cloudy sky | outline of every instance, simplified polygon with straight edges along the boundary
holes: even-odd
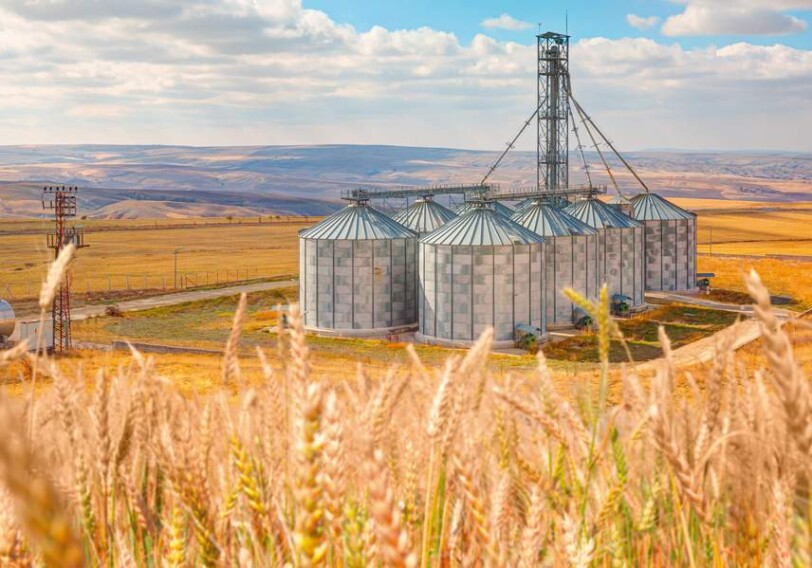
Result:
[[[574,92],[604,130],[623,148],[756,149],[812,151],[812,0],[462,0],[411,0],[404,2],[373,0],[0,0],[0,144],[86,143],[225,145],[365,143],[501,149],[535,107],[535,34],[541,29],[563,31],[568,11]],[[532,148],[532,135],[522,145]]]

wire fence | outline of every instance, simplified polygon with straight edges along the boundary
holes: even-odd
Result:
[[[74,294],[100,295],[142,291],[171,291],[241,283],[254,280],[282,277],[286,275],[272,273],[257,266],[250,266],[241,268],[227,268],[211,271],[180,271],[176,273],[162,274],[137,273],[129,274],[106,274],[87,277],[83,276],[73,277],[71,286]],[[15,300],[34,298],[39,294],[40,286],[30,282],[26,284],[0,284],[0,298]]]

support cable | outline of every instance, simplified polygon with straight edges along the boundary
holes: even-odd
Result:
[[[645,182],[640,177],[629,163],[625,159],[615,147],[612,143],[603,133],[588,114],[586,113],[570,91],[568,95],[571,100],[579,111],[586,119],[611,149],[618,158],[641,185],[647,193],[649,193],[649,189]]]
[[[480,185],[484,185],[489,178],[500,165],[503,160],[510,150],[514,148],[516,143],[530,124],[536,117],[542,105],[539,105],[532,114],[522,126],[519,131],[499,157],[480,182]]]
[[[577,122],[574,117],[571,106],[568,104],[568,110],[573,126],[573,131],[576,137],[577,145],[583,164],[589,187],[592,187],[592,181],[590,171],[590,167],[586,159],[586,158],[581,141],[580,134],[577,126]]]
[[[592,131],[589,127],[589,125],[585,118],[583,113],[579,106],[575,106],[584,127],[587,132],[592,143],[593,147],[598,154],[607,172],[616,191],[620,194],[620,190],[613,172],[598,144]]]

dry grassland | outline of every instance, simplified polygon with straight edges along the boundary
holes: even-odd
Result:
[[[126,286],[124,275],[130,275],[129,281],[132,288],[161,288],[165,280],[167,287],[173,286],[174,250],[180,247],[177,270],[181,273],[196,273],[192,280],[199,285],[206,284],[206,273],[211,284],[219,277],[220,281],[237,279],[238,273],[261,276],[298,275],[298,231],[313,222],[297,222],[242,226],[238,224],[174,229],[105,231],[88,234],[86,240],[89,247],[78,251],[73,265],[74,285],[77,292],[86,292],[88,280],[93,291],[106,290],[108,274],[111,278],[111,287],[120,290]],[[17,296],[30,296],[37,291],[53,254],[45,245],[45,236],[36,234],[0,235],[3,262],[0,266],[0,296],[8,285]],[[126,223],[117,220],[115,227]]]
[[[700,252],[708,252],[712,230],[713,253],[732,253],[733,247],[737,247],[736,253],[747,254],[764,254],[766,250],[771,254],[801,254],[786,250],[787,243],[795,243],[797,250],[812,250],[812,210],[808,211],[761,211],[730,213],[701,212],[699,216],[698,239]]]
[[[710,211],[731,211],[754,210],[781,211],[795,211],[812,209],[812,205],[804,202],[773,202],[738,200],[713,199],[669,197],[668,199],[680,207],[688,210],[697,212]]]
[[[788,307],[802,310],[812,308],[812,261],[808,262],[789,260],[750,258],[725,258],[702,256],[698,257],[698,272],[714,272],[716,276],[711,283],[715,288],[742,292],[746,291],[741,277],[751,269],[757,270],[773,294],[789,296],[797,303],[793,306]]]

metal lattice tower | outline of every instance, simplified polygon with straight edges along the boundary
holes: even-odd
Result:
[[[569,99],[568,95],[570,87],[569,64],[569,36],[552,32],[537,35],[538,75],[537,100],[538,105],[537,126],[537,189],[542,190],[555,190],[569,188]]]
[[[53,211],[54,219],[54,232],[46,236],[48,247],[54,249],[55,259],[67,244],[72,243],[78,248],[85,247],[83,233],[74,226],[68,227],[66,221],[76,216],[78,187],[50,186],[43,188],[42,205],[44,210]],[[55,352],[64,352],[69,350],[71,346],[71,328],[70,299],[71,275],[69,271],[65,276],[52,306],[53,334],[53,348]]]

